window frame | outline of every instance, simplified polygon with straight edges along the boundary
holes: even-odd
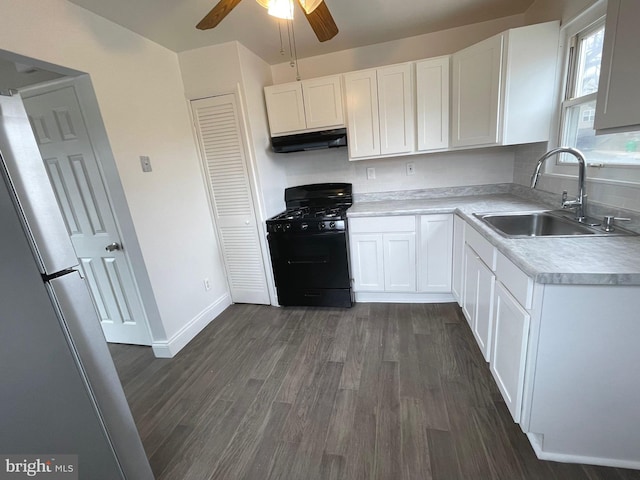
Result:
[[[552,133],[549,144],[549,148],[562,146],[568,119],[569,108],[596,100],[597,92],[574,98],[569,97],[575,90],[577,77],[575,65],[578,60],[578,46],[579,38],[589,34],[604,24],[606,15],[606,1],[601,0],[561,27],[558,69],[558,86],[556,100],[557,109],[554,121],[556,127],[552,129]],[[592,162],[587,157],[587,180],[603,183],[640,185],[640,165],[618,164],[608,164],[604,165]],[[546,162],[544,174],[554,177],[576,177],[578,172],[572,159],[561,160],[560,156],[556,156],[555,161]]]

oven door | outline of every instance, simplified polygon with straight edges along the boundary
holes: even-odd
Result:
[[[280,305],[306,305],[351,306],[350,280],[346,231],[334,231],[301,234],[291,233],[269,233],[268,238],[275,282],[278,292]]]

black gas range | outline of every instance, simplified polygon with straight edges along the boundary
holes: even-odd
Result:
[[[352,185],[347,183],[326,183],[292,187],[285,190],[286,211],[267,220],[268,239],[275,281],[280,305],[287,306],[323,306],[350,307],[352,303],[351,281],[349,271],[347,224],[346,213],[352,202]]]

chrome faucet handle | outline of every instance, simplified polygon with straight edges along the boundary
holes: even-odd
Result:
[[[615,229],[614,221],[629,221],[632,219],[628,218],[620,217],[616,217],[612,215],[606,215],[608,216],[604,216],[601,228],[602,228],[603,231],[608,232],[613,232]]]

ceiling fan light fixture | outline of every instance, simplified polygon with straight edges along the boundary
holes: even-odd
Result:
[[[299,2],[302,7],[306,13],[307,14],[311,14],[319,5],[324,0],[299,0]]]
[[[294,5],[292,0],[268,0],[268,14],[278,18],[289,20],[293,20],[293,9]]]

